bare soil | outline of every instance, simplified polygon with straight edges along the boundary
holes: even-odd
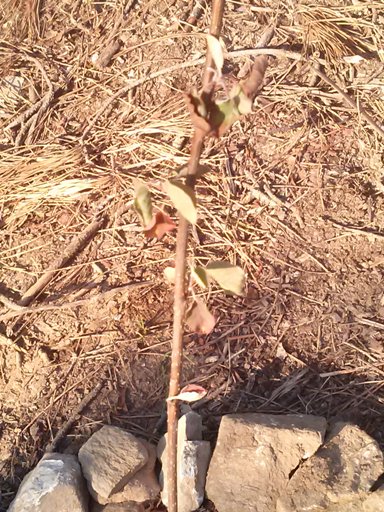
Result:
[[[196,24],[190,24],[193,2],[162,0],[104,2],[65,0],[6,0],[0,7],[1,36],[0,43],[0,205],[0,393],[1,425],[0,464],[1,510],[6,510],[24,474],[34,466],[61,427],[71,418],[74,422],[58,449],[74,452],[102,423],[112,423],[155,442],[164,430],[164,400],[167,394],[172,314],[172,289],[163,279],[163,269],[174,262],[175,232],[158,241],[145,239],[132,205],[134,177],[151,184],[157,205],[177,218],[160,184],[188,162],[192,130],[182,94],[200,85],[202,65],[169,71],[152,80],[150,74],[203,56],[211,6],[205,3]],[[271,57],[263,88],[255,103],[254,112],[237,122],[220,140],[209,140],[202,159],[211,169],[197,185],[200,221],[191,236],[190,261],[203,264],[221,258],[241,266],[247,273],[246,297],[230,297],[215,289],[202,293],[219,322],[209,336],[186,333],[183,381],[204,385],[210,392],[196,407],[203,416],[206,438],[214,441],[221,415],[236,412],[305,413],[355,421],[384,445],[383,417],[384,411],[384,203],[383,138],[360,113],[365,111],[384,129],[384,3],[316,2],[316,6],[297,2],[227,2],[223,35],[228,51],[253,48],[270,25],[276,29],[271,46],[321,60],[320,69],[357,104],[353,109],[335,88],[313,73],[313,62]],[[30,306],[40,310],[23,313],[16,307],[22,295],[88,225],[101,214],[106,222],[83,250],[59,272]],[[226,61],[224,88],[246,74],[250,56]],[[145,81],[100,109],[121,87],[145,77]],[[77,405],[100,383],[101,388],[95,399],[78,414]],[[41,100],[39,115],[30,122],[36,110],[15,127],[9,125]],[[145,283],[119,292],[116,288],[131,283]]]

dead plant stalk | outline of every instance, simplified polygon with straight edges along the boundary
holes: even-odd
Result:
[[[169,393],[169,397],[175,396],[179,393],[182,362],[185,307],[187,254],[189,222],[180,215],[177,235],[175,265],[174,309],[173,332]],[[177,483],[178,479],[177,462],[177,426],[179,407],[178,400],[168,400],[167,405],[167,472],[168,512],[177,512],[178,508],[177,495]],[[194,188],[197,173],[204,142],[204,135],[201,131],[195,130],[191,147],[191,152],[186,180],[186,186]],[[210,34],[218,38],[221,31],[225,0],[213,0],[212,7]],[[210,86],[212,62],[212,58],[208,51],[203,79],[203,90],[208,94],[212,94]]]

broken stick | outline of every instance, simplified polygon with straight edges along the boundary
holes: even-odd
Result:
[[[28,306],[42,291],[53,278],[60,269],[68,264],[92,239],[99,229],[101,229],[106,221],[106,217],[104,216],[95,219],[90,225],[86,227],[84,231],[78,235],[73,239],[60,257],[52,264],[51,268],[44,273],[23,295],[19,303],[20,306]]]
[[[66,422],[62,426],[57,432],[53,439],[47,446],[44,453],[51,453],[56,451],[59,444],[62,440],[68,433],[71,429],[74,424],[78,419],[78,417],[82,412],[89,404],[89,403],[95,399],[102,387],[104,383],[102,381],[96,385],[96,387],[87,394],[80,402]]]

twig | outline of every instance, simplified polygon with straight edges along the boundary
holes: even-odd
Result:
[[[185,32],[189,32],[193,29],[191,28],[196,25],[203,12],[206,7],[206,2],[201,3],[197,1],[190,14],[186,21],[187,25],[185,28]]]
[[[175,274],[174,303],[173,334],[169,391],[169,396],[176,396],[179,392],[182,362],[182,350],[184,329],[185,303],[185,291],[186,265],[188,232],[189,222],[180,215],[176,245]],[[178,402],[174,400],[167,401],[167,442],[168,456],[167,473],[168,507],[168,512],[177,512],[177,434]],[[203,135],[195,133],[192,143],[191,152],[186,183],[190,188],[194,186],[199,161],[203,146]]]
[[[120,50],[122,42],[118,39],[117,38],[116,40],[112,40],[102,51],[99,56],[96,62],[96,64],[99,68],[103,69],[108,67],[111,61],[116,54]]]
[[[11,123],[4,127],[4,130],[8,130],[16,127],[20,124],[22,124],[34,114],[36,113],[36,112],[40,107],[42,103],[44,98],[42,98],[34,104],[29,108],[14,119]]]
[[[383,323],[368,319],[369,318],[360,317],[356,317],[354,318],[357,323],[368,326],[373,327],[380,330],[384,330],[384,325]]]
[[[34,299],[47,285],[55,276],[58,270],[65,266],[88,244],[98,231],[104,224],[106,220],[105,215],[100,218],[97,218],[78,235],[72,240],[66,249],[64,249],[63,254],[52,264],[51,268],[44,273],[23,295],[19,303],[22,306],[28,306]]]
[[[45,452],[50,453],[54,452],[61,441],[67,434],[77,420],[78,415],[80,415],[85,408],[89,405],[91,401],[95,399],[104,384],[101,382],[96,385],[96,387],[87,394],[80,402],[66,422],[62,426],[58,431],[50,443],[46,447]]]
[[[179,394],[182,360],[184,321],[186,304],[185,297],[186,266],[189,225],[188,221],[180,215],[177,235],[175,265],[174,309],[171,363],[169,393],[169,397]],[[168,499],[168,512],[178,512],[177,486],[178,481],[177,458],[177,426],[179,407],[178,400],[168,400],[167,405],[167,483]],[[194,187],[204,142],[204,133],[200,130],[195,130],[191,146],[191,152],[185,184],[193,189]],[[211,36],[219,37],[222,25],[225,0],[213,0],[210,31]],[[203,91],[209,99],[213,93],[211,85],[213,61],[212,57],[208,51],[203,78]]]
[[[372,116],[365,111],[360,105],[357,105],[356,101],[353,99],[346,93],[332,80],[319,69],[313,66],[313,71],[324,81],[338,92],[349,105],[360,114],[361,118],[362,118],[382,137],[384,137],[384,129],[374,120]]]
[[[40,71],[48,87],[48,90],[42,98],[20,115],[5,128],[5,130],[17,127],[18,125],[22,125],[15,140],[15,146],[18,147],[23,143],[25,138],[25,144],[30,144],[32,141],[33,133],[38,122],[47,110],[54,97],[55,90],[44,68],[38,59],[27,54],[23,54],[23,57],[27,60],[35,64],[35,65]]]
[[[23,308],[25,307],[21,306],[10,299],[2,293],[0,293],[0,302],[1,302],[9,309],[19,311],[25,309]]]
[[[345,225],[336,221],[329,219],[325,219],[327,220],[331,220],[332,224],[334,226],[339,228],[357,235],[364,235],[383,240],[384,238],[384,233],[382,233],[368,229],[361,228],[350,226]]]
[[[383,366],[384,362],[378,362],[380,363],[368,364],[355,368],[351,369],[347,369],[341,370],[322,373],[318,374],[320,378],[326,378],[331,377],[356,373],[360,371],[370,369],[370,370],[374,370],[378,373],[382,375],[384,375],[384,371],[380,370],[379,366]]]
[[[153,281],[145,281],[143,282],[136,282],[113,288],[92,296],[74,301],[61,304],[49,304],[33,307],[22,307],[19,309],[4,314],[0,317],[0,321],[6,321],[13,318],[22,316],[26,314],[30,314],[48,311],[68,309],[88,304],[93,300],[98,299],[101,297],[106,298],[117,293],[136,288],[152,285]],[[1,299],[3,302],[3,297]]]
[[[171,28],[172,31],[178,29],[179,25],[185,26],[184,31],[189,33],[197,23],[203,12],[206,8],[206,4],[207,4],[206,0],[197,0],[191,11],[190,9],[182,16],[180,20],[177,20]]]
[[[86,380],[92,382],[92,378],[96,375],[100,375],[100,370],[101,372],[102,364],[96,368],[96,370],[89,375],[86,375],[72,385],[57,396],[43,409],[37,413],[34,417],[22,430],[20,434],[24,434],[46,411],[56,403],[64,396],[72,390],[74,389],[80,384]],[[77,359],[75,359],[73,364],[76,364]],[[58,385],[56,388],[57,389]]]

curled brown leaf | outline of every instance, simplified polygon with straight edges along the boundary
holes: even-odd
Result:
[[[186,318],[186,322],[191,331],[203,334],[209,334],[213,329],[216,323],[215,317],[211,314],[206,305],[203,301],[197,299],[193,304],[187,314]]]
[[[264,77],[268,64],[268,57],[265,55],[261,55],[256,57],[252,66],[250,74],[248,78],[242,82],[241,86],[243,91],[247,97],[253,101],[255,98],[263,83]]]
[[[190,93],[185,95],[185,99],[187,104],[188,109],[190,113],[192,123],[196,132],[200,132],[202,136],[206,136],[211,135],[212,131],[212,127],[208,120],[208,116],[207,105],[205,104],[203,99],[194,94]]]
[[[191,93],[186,96],[187,105],[190,112],[192,123],[196,132],[200,133],[203,137],[219,137],[238,119],[243,115],[252,111],[252,104],[254,99],[262,85],[265,73],[268,63],[268,57],[264,55],[256,57],[249,76],[249,77],[235,86],[232,91],[229,98],[226,101],[216,102],[212,100],[211,96],[203,92],[200,95]]]

